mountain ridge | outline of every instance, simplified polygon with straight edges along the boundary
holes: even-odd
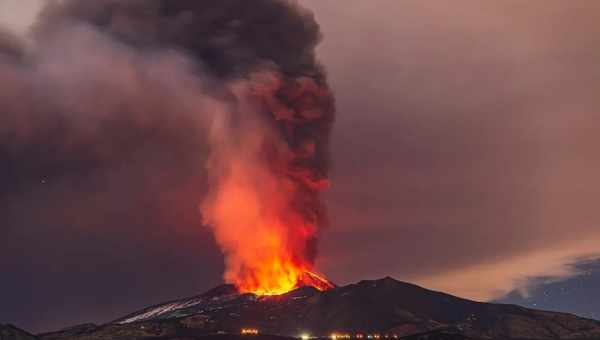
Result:
[[[0,340],[36,340],[36,337],[32,334],[13,325],[9,324],[4,325],[0,323]]]
[[[514,305],[488,303],[469,300],[386,277],[378,280],[366,280],[322,292],[312,287],[302,287],[279,296],[258,296],[251,294],[239,294],[233,285],[218,286],[202,294],[188,298],[175,300],[145,308],[100,326],[89,326],[38,335],[43,340],[163,339],[177,335],[196,336],[220,333],[239,334],[240,329],[247,327],[257,328],[264,334],[296,337],[304,332],[317,336],[325,336],[337,332],[344,334],[386,334],[400,338],[409,336],[415,339],[425,336],[454,339],[461,336],[465,339],[600,339],[600,321],[582,318],[571,314],[540,311]]]

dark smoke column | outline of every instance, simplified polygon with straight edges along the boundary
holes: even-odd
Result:
[[[123,44],[141,51],[172,51],[190,56],[197,64],[198,77],[208,78],[211,84],[202,95],[209,95],[223,104],[224,109],[213,117],[207,138],[211,153],[207,162],[208,192],[201,205],[204,221],[213,228],[217,240],[225,255],[227,268],[224,279],[237,285],[241,290],[263,294],[283,293],[301,284],[310,284],[322,289],[330,288],[330,283],[313,273],[319,229],[326,224],[326,212],[319,193],[328,186],[329,158],[329,138],[334,118],[334,102],[323,71],[316,61],[315,48],[320,39],[319,28],[312,15],[292,1],[278,0],[98,0],[92,1],[69,0],[48,6],[44,14],[45,19],[38,29],[39,35],[48,37],[79,21],[89,24]],[[194,114],[212,116],[210,112],[198,112]]]

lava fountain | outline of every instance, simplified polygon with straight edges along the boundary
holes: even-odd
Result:
[[[284,293],[303,285],[309,285],[321,290],[332,288],[333,284],[314,271],[318,231],[326,222],[325,208],[319,194],[330,185],[327,178],[328,162],[328,138],[333,118],[333,101],[323,76],[308,77],[304,75],[291,77],[275,71],[262,71],[234,84],[232,90],[236,97],[237,109],[229,115],[220,115],[212,130],[213,152],[208,165],[212,187],[202,206],[202,211],[207,223],[213,227],[217,241],[224,251],[226,260],[225,280],[236,285],[241,292],[249,292],[261,295],[275,295]]]

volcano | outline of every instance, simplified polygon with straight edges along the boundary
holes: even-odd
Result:
[[[518,306],[477,302],[430,290],[411,284],[398,281],[388,277],[380,280],[367,280],[354,284],[322,290],[309,286],[300,287],[286,294],[274,296],[259,296],[248,293],[241,293],[232,285],[222,285],[197,296],[155,305],[123,317],[104,325],[85,325],[57,332],[39,335],[42,340],[85,339],[190,339],[225,336],[242,338],[240,330],[252,328],[264,335],[286,337],[297,337],[301,334],[309,334],[314,337],[329,337],[359,339],[564,339],[600,339],[600,322],[568,314],[533,310]]]

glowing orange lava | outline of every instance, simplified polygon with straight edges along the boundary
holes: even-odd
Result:
[[[225,251],[226,267],[225,280],[236,285],[240,292],[262,295],[279,295],[304,285],[314,286],[318,289],[323,290],[334,287],[331,283],[313,272],[313,264],[309,249],[310,241],[317,234],[317,226],[298,211],[290,201],[300,189],[298,183],[285,176],[276,176],[256,162],[250,162],[240,156],[229,159],[226,173],[220,175],[219,188],[209,201],[205,202],[203,210],[207,219],[220,227],[214,230],[217,241]]]
[[[244,280],[237,283],[238,290],[242,293],[252,293],[258,295],[280,295],[302,286],[311,286],[321,291],[333,288],[335,286],[327,280],[309,271],[304,270],[291,263],[284,264],[275,262],[264,272],[258,271],[256,276],[249,280]],[[266,263],[266,267],[270,266]],[[315,277],[319,278],[317,281]]]

